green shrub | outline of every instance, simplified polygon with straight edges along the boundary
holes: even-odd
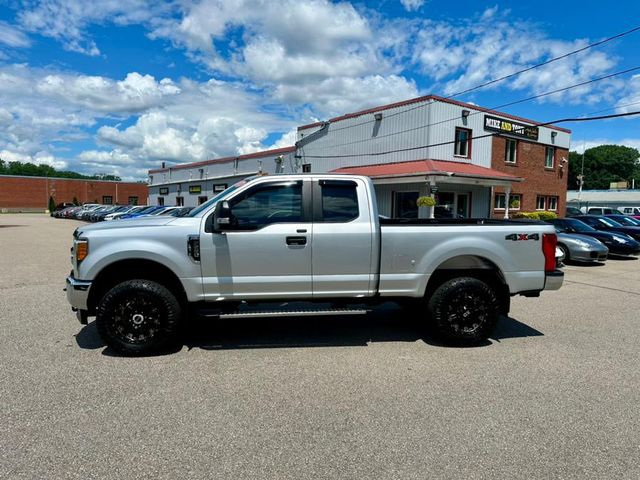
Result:
[[[557,217],[557,214],[553,212],[547,211],[538,211],[536,212],[518,212],[513,214],[512,218],[522,218],[534,220],[539,220],[546,221],[558,218]]]
[[[48,208],[49,212],[53,212],[55,210],[56,206],[55,200],[54,200],[52,196],[49,197]]]

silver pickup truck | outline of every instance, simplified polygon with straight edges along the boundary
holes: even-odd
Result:
[[[239,182],[191,212],[188,217],[154,217],[81,226],[74,232],[72,252],[73,271],[66,281],[67,298],[83,324],[95,315],[97,328],[106,344],[125,354],[143,354],[178,343],[180,327],[190,315],[217,317],[336,315],[365,313],[370,306],[387,301],[404,302],[445,340],[459,344],[473,344],[484,340],[491,334],[500,314],[508,314],[511,295],[538,296],[542,290],[556,290],[562,286],[563,274],[555,268],[556,235],[553,226],[529,221],[475,219],[453,220],[410,220],[381,218],[378,213],[373,186],[369,178],[358,176],[308,174],[252,177]],[[291,309],[291,302],[304,304]]]

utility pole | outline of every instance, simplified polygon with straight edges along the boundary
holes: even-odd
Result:
[[[581,201],[581,195],[583,187],[584,181],[584,160],[586,145],[586,143],[583,139],[583,150],[581,162],[581,172],[578,178],[579,178],[579,191],[578,198],[579,204]]]

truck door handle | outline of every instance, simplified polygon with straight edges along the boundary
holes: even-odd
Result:
[[[286,244],[289,245],[306,245],[307,241],[307,237],[305,236],[290,236],[286,237]]]

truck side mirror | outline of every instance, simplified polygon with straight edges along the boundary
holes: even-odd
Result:
[[[231,209],[228,201],[220,201],[216,206],[214,210],[213,227],[213,231],[223,231],[232,229],[231,214]]]

